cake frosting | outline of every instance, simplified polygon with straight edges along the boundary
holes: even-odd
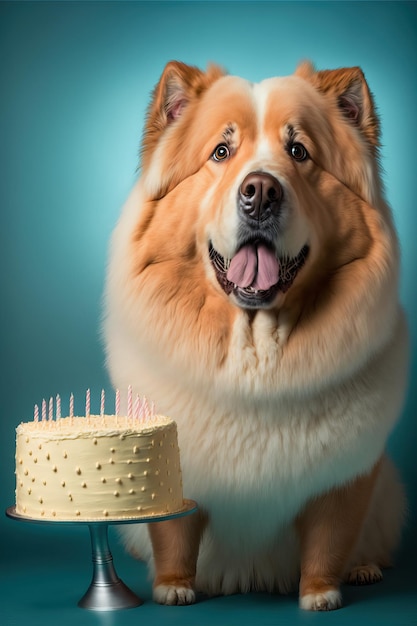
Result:
[[[90,415],[86,417],[66,417],[55,420],[46,420],[21,423],[16,430],[16,513],[32,518],[58,520],[78,520],[123,519],[154,516],[178,512],[184,508],[180,462],[176,423],[168,417],[156,416],[142,422],[118,415]]]

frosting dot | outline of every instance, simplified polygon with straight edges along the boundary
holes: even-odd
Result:
[[[120,495],[118,491],[115,491],[113,492],[115,497],[119,497],[119,495]]]
[[[155,500],[156,496],[156,494],[154,493],[151,494],[151,499],[154,500]]]
[[[104,509],[103,514],[106,518],[108,516],[108,512],[109,511],[105,510]]]
[[[113,446],[111,449],[110,447],[110,452],[113,453],[115,453],[115,449]]]
[[[32,491],[31,488],[28,488],[27,493],[28,491],[28,495],[31,495]]]
[[[144,476],[148,476],[149,473],[148,470],[145,470],[143,473]]]
[[[132,473],[130,473],[127,475],[129,479],[133,479],[134,477]]]
[[[129,494],[135,494],[135,490],[134,489],[130,489],[129,492]]]
[[[35,464],[36,463],[37,463],[38,460],[35,456],[33,460]]]
[[[39,504],[40,502],[42,505],[43,501],[42,497],[39,497],[38,502],[39,500]]]
[[[50,460],[50,455],[48,452],[46,455],[46,459],[49,460]]]
[[[93,440],[93,444],[96,445],[97,445],[98,441],[97,442],[97,438],[94,438]]]
[[[56,517],[54,516],[56,516],[56,511],[52,511],[52,516]]]
[[[68,457],[68,455],[66,451],[63,451],[63,457],[66,458]]]
[[[52,469],[54,471],[52,472],[57,472],[57,468],[58,469],[56,465],[54,465]]]
[[[64,480],[61,482],[62,487],[65,487],[66,484]]]
[[[138,445],[137,447],[136,444],[133,448],[133,453],[135,453],[135,454],[139,453],[140,449]]]
[[[113,458],[110,458],[109,460],[109,464],[114,464],[114,462]]]
[[[46,480],[43,480],[42,483],[45,487],[47,483],[46,484]]]
[[[38,448],[40,451],[42,449],[42,445],[43,444],[39,443]]]
[[[82,474],[81,473],[81,469],[79,466],[75,468],[77,469],[75,470],[78,475]]]
[[[31,450],[29,452],[29,456],[33,456],[31,455],[33,454]]]
[[[76,511],[76,516],[80,516],[80,514],[81,514],[79,510]]]
[[[119,477],[115,479],[115,482],[119,484],[123,483],[122,482],[121,477],[120,479]]]
[[[68,493],[68,497],[71,502],[73,499],[73,497],[71,493]]]
[[[88,487],[87,486],[86,482],[85,481],[81,483],[81,486],[84,488]]]
[[[101,480],[102,483],[106,483],[106,478],[104,477],[102,477]]]
[[[147,491],[146,490],[146,489],[143,485],[141,488],[142,493],[143,492]]]
[[[137,509],[140,513],[142,510],[142,506],[138,506]]]
[[[127,462],[127,464],[132,464],[132,460],[130,459],[128,459]]]
[[[23,464],[23,461],[20,457],[18,461],[18,462],[20,465]]]
[[[98,461],[95,466],[97,469],[101,469],[102,466],[101,465]]]

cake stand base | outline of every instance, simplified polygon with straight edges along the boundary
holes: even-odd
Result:
[[[145,523],[160,522],[191,514],[197,512],[197,504],[191,500],[184,500],[184,508],[179,512],[156,516],[126,519],[122,520],[118,519],[92,521],[56,520],[44,520],[17,514],[14,506],[8,508],[5,513],[9,518],[20,521],[47,524],[88,524],[90,533],[92,552],[93,574],[91,583],[87,591],[77,604],[80,608],[97,611],[109,611],[139,607],[144,602],[129,589],[117,575],[113,562],[108,540],[108,526],[112,524],[117,525],[136,523]]]
[[[90,586],[85,594],[78,603],[79,607],[86,609],[98,611],[106,611],[130,608],[140,606],[143,602],[140,598],[129,589],[117,575],[113,564],[113,560],[108,541],[108,525],[91,523],[89,526],[92,549],[93,575]]]

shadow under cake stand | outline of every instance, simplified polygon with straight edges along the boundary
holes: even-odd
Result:
[[[6,514],[9,518],[20,521],[44,524],[88,524],[90,533],[92,552],[93,574],[91,583],[85,594],[78,602],[78,606],[85,609],[100,611],[107,611],[139,607],[143,602],[136,594],[132,592],[117,575],[113,562],[108,540],[108,526],[137,523],[146,523],[161,522],[191,514],[197,511],[197,504],[191,500],[184,500],[184,508],[178,512],[139,518],[99,520],[90,521],[78,520],[46,520],[29,517],[16,513],[15,506],[10,507],[6,510]]]

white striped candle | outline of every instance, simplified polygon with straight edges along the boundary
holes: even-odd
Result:
[[[105,410],[105,392],[103,388],[101,391],[100,414],[101,418],[105,417],[104,416]]]
[[[119,389],[116,389],[115,398],[115,414],[117,417],[120,413],[120,393]]]
[[[128,401],[127,416],[130,420],[132,417],[132,387],[130,384],[128,387]]]

